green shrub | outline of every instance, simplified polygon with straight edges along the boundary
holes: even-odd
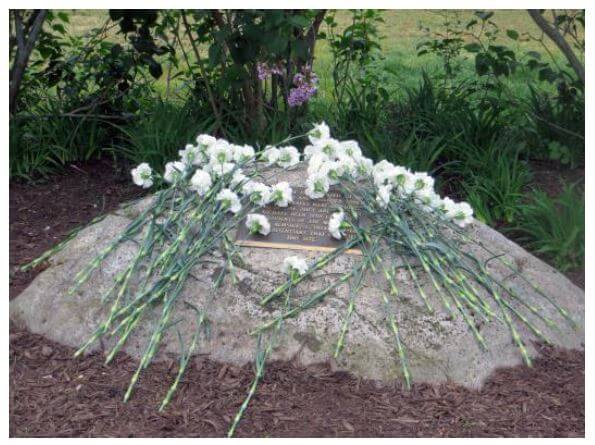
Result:
[[[558,198],[553,199],[549,197],[542,191],[534,191],[527,204],[520,206],[520,216],[511,230],[518,235],[518,240],[533,252],[539,253],[550,259],[557,268],[562,271],[584,266],[585,240],[585,211],[584,192],[575,184],[570,186],[566,185]]]
[[[112,150],[116,156],[122,156],[136,163],[147,162],[154,168],[161,168],[167,162],[178,157],[178,151],[184,148],[187,143],[193,143],[197,135],[201,133],[210,133],[215,119],[208,114],[202,118],[197,117],[197,112],[188,104],[179,105],[175,103],[158,100],[151,104],[147,104],[142,116],[137,119],[132,125],[118,128],[122,135],[121,140],[113,146]]]

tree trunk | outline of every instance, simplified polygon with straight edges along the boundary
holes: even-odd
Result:
[[[32,51],[42,28],[43,23],[47,15],[48,10],[42,9],[37,12],[31,26],[26,38],[21,16],[21,12],[17,10],[13,11],[15,23],[15,30],[17,45],[17,49],[13,66],[11,69],[11,74],[9,90],[9,107],[10,113],[14,112],[17,98],[22,80]]]
[[[584,86],[585,82],[585,72],[584,67],[574,52],[569,44],[555,27],[551,25],[544,19],[539,10],[528,10],[529,14],[538,26],[558,47],[562,52]]]

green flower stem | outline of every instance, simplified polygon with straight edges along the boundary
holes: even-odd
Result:
[[[274,299],[278,298],[281,295],[291,286],[295,286],[305,279],[309,277],[313,272],[321,269],[331,261],[345,251],[353,247],[361,241],[360,239],[354,239],[349,241],[341,246],[316,260],[308,269],[305,274],[300,276],[293,281],[290,277],[287,281],[261,300],[260,305],[264,306]]]

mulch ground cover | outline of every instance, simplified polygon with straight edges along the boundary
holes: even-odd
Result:
[[[521,366],[496,370],[479,392],[452,384],[433,385],[415,384],[409,393],[398,384],[383,386],[334,371],[327,365],[300,367],[292,363],[274,363],[267,366],[265,376],[237,431],[237,436],[376,437],[508,437],[584,437],[584,352],[540,347],[541,354],[532,368]],[[242,401],[253,376],[250,364],[241,368],[220,364],[199,356],[189,369],[171,404],[163,414],[157,408],[176,372],[176,363],[156,363],[143,373],[134,396],[126,405],[122,398],[137,363],[122,353],[107,367],[100,353],[77,359],[71,358],[74,350],[10,325],[10,437],[189,437],[223,436]],[[69,172],[38,185],[10,184],[10,299],[19,294],[42,268],[27,273],[17,272],[16,267],[34,258],[66,236],[70,230],[115,207],[121,202],[143,195],[130,184],[128,170],[114,170],[112,164],[103,161],[73,166]],[[579,285],[584,284],[584,271],[576,271],[569,276]]]

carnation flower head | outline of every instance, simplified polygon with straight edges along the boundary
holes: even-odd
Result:
[[[222,163],[216,162],[210,162],[205,168],[212,173],[212,175],[216,178],[223,176],[231,172],[235,168],[236,164],[229,162]]]
[[[456,224],[462,228],[473,222],[473,210],[471,206],[466,202],[457,203],[449,209],[446,216],[452,220]]]
[[[197,192],[199,196],[204,196],[208,192],[212,185],[212,181],[211,177],[209,173],[201,169],[197,169],[193,175],[190,181],[190,189],[191,189]]]
[[[309,161],[313,156],[321,153],[321,149],[319,145],[307,145],[304,149],[304,160]]]
[[[327,176],[319,171],[308,176],[306,183],[306,195],[312,199],[318,199],[324,197],[329,190],[330,184]]]
[[[286,274],[290,276],[294,274],[301,276],[305,274],[308,269],[308,265],[305,259],[297,256],[291,256],[285,258],[283,262],[283,270]]]
[[[342,239],[345,233],[345,231],[348,227],[348,223],[345,222],[345,215],[342,209],[339,211],[332,214],[329,220],[328,227],[329,231],[333,238],[338,239]]]
[[[433,190],[434,184],[434,178],[429,175],[425,172],[418,172],[414,173],[413,172],[414,190],[415,194],[424,194],[428,190]]]
[[[198,146],[195,146],[191,144],[187,144],[183,150],[179,150],[178,154],[179,154],[181,161],[185,164],[189,166],[193,165],[198,166],[205,161],[205,157],[203,153]]]
[[[268,166],[270,166],[276,163],[279,157],[280,153],[279,149],[275,147],[271,146],[267,146],[263,152],[262,157]]]
[[[354,178],[357,177],[357,168],[356,161],[352,157],[342,154],[338,156],[337,161],[341,174],[350,176]]]
[[[308,132],[308,137],[311,143],[314,144],[323,139],[328,139],[330,136],[330,130],[328,126],[327,126],[325,122],[323,122],[314,125],[313,129]]]
[[[220,190],[216,197],[216,200],[221,202],[222,207],[227,211],[234,213],[238,213],[241,209],[241,203],[238,195],[231,190],[227,188]]]
[[[370,159],[362,156],[356,159],[356,178],[361,177],[365,177],[371,174],[373,166],[373,161]]]
[[[234,151],[232,146],[226,140],[222,139],[218,139],[215,144],[211,145],[207,150],[207,153],[209,157],[209,163],[214,164],[218,163],[220,164],[233,162],[234,158]]]
[[[340,151],[346,155],[353,158],[357,158],[362,156],[362,152],[360,147],[357,141],[353,140],[348,140],[340,142]]]
[[[329,138],[320,141],[316,144],[320,149],[320,151],[327,155],[332,159],[336,157],[341,151],[341,146],[340,142],[333,138]]]
[[[319,172],[325,175],[328,179],[330,185],[334,185],[339,183],[342,176],[344,172],[343,166],[340,162],[336,161],[329,161],[323,163],[320,167]]]
[[[266,236],[270,233],[271,228],[270,224],[268,220],[265,215],[252,213],[247,215],[245,224],[249,231],[252,236],[258,234]]]
[[[377,192],[376,201],[381,208],[387,208],[388,205],[390,201],[391,193],[392,189],[392,185],[388,184],[387,185],[383,185],[379,187],[378,186]]]
[[[448,218],[448,214],[450,213],[452,217],[452,212],[453,212],[456,205],[456,204],[452,199],[448,197],[443,197],[437,207],[438,210],[444,215]]]
[[[216,138],[210,135],[204,134],[200,134],[196,139],[197,145],[201,151],[206,151],[217,142]]]
[[[235,162],[239,163],[243,163],[247,162],[253,158],[255,154],[254,147],[247,145],[239,146],[234,144],[233,149],[233,158]]]
[[[308,165],[308,174],[312,174],[321,170],[322,165],[326,163],[326,162],[330,162],[330,158],[322,152],[318,152],[313,155],[310,159]]]
[[[148,163],[142,163],[130,171],[131,173],[134,184],[143,188],[150,188],[153,184],[153,179],[152,170]]]
[[[262,207],[266,205],[270,202],[271,196],[271,191],[270,187],[263,183],[253,181],[249,181],[242,189],[243,193],[249,196],[250,201],[257,205]]]
[[[245,183],[247,179],[247,177],[243,172],[242,170],[238,168],[234,173],[232,177],[230,183],[231,188],[235,188]]]
[[[439,195],[432,190],[425,189],[423,193],[416,193],[416,200],[420,205],[421,209],[427,212],[431,212],[437,209],[440,205],[442,201]]]
[[[277,161],[277,165],[282,168],[289,168],[294,166],[300,162],[300,157],[299,152],[296,147],[292,146],[279,147],[279,155]]]
[[[165,171],[163,177],[166,182],[170,183],[174,183],[182,179],[187,165],[180,161],[174,161],[172,162],[168,162],[165,166]]]
[[[372,169],[372,173],[374,184],[378,187],[387,184],[389,180],[389,172],[394,168],[393,164],[385,160],[382,160],[374,165]]]
[[[284,181],[272,186],[271,190],[270,201],[271,202],[280,207],[286,207],[293,202],[293,196],[292,189],[288,182]]]

